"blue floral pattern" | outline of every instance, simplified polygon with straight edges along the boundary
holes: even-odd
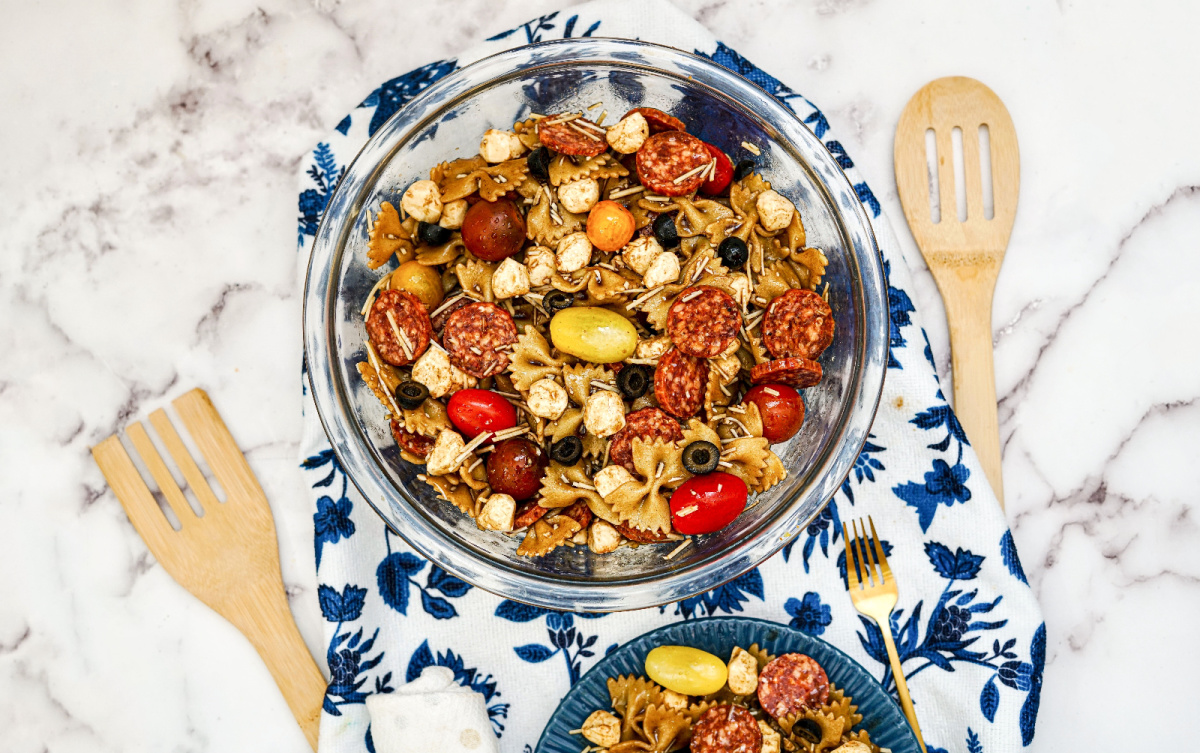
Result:
[[[741,614],[771,619],[830,641],[872,670],[890,691],[895,687],[878,625],[859,616],[843,593],[847,573],[842,521],[872,514],[902,593],[888,627],[895,639],[917,708],[938,688],[941,740],[930,740],[929,751],[949,749],[979,753],[1032,743],[1045,665],[1046,632],[1013,543],[963,431],[940,390],[927,337],[907,288],[912,284],[886,223],[880,219],[874,227],[884,255],[890,323],[888,373],[880,414],[850,471],[827,506],[791,537],[780,555],[710,591],[657,609],[607,615],[558,612],[500,599],[445,572],[390,533],[356,491],[327,444],[308,395],[301,467],[310,493],[320,609],[327,629],[326,659],[331,677],[323,706],[325,718],[322,753],[374,750],[364,700],[370,693],[389,693],[433,665],[450,668],[459,683],[480,693],[504,750],[532,752],[542,724],[561,696],[599,659],[633,637],[667,622]],[[306,158],[300,172],[298,240],[306,251],[340,177],[365,140],[412,98],[461,65],[518,44],[570,37],[637,36],[653,28],[656,40],[694,51],[750,79],[795,112],[841,166],[870,217],[881,218],[882,208],[826,115],[802,95],[664,4],[639,0],[613,0],[545,15],[497,35],[479,48],[391,79],[372,92]],[[613,79],[638,101],[644,93],[635,81]],[[550,81],[527,92],[532,97],[557,96]]]

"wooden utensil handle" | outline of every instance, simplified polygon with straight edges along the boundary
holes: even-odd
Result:
[[[991,281],[984,280],[975,285],[956,287],[939,285],[944,298],[949,330],[952,357],[954,409],[972,445],[997,498],[1003,508],[1003,483],[994,371],[991,308],[994,286],[994,276]]]
[[[289,707],[313,749],[317,750],[320,715],[326,691],[326,682],[300,634],[286,601],[286,597],[278,584],[274,588],[268,585],[249,588],[243,597],[238,599],[237,615],[230,615],[231,622],[250,640],[273,676]]]

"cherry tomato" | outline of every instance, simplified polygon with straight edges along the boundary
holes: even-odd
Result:
[[[605,200],[597,203],[589,213],[586,228],[586,235],[593,245],[602,251],[611,252],[619,250],[629,242],[635,232],[635,221],[628,209],[615,201]]]
[[[670,501],[673,527],[679,532],[688,535],[710,533],[721,529],[730,523],[745,509],[748,493],[746,485],[739,477],[723,472],[715,472],[690,478],[672,494]]]
[[[548,463],[547,455],[535,444],[523,437],[500,441],[488,456],[486,468],[488,482],[494,492],[508,494],[518,501],[530,498],[539,491],[544,470]]]
[[[463,389],[451,396],[447,406],[448,416],[455,427],[466,436],[468,442],[480,433],[485,431],[493,433],[514,427],[516,423],[516,413],[514,407],[502,396],[492,391],[480,389]]]
[[[805,405],[798,391],[789,386],[780,384],[761,384],[749,389],[743,401],[755,403],[762,417],[765,438],[772,443],[783,442],[793,437],[800,429],[805,416]]]
[[[700,188],[700,192],[709,195],[720,195],[727,189],[733,178],[733,166],[728,156],[722,150],[706,142],[705,146],[709,152],[717,160],[715,171],[712,178],[704,182]]]
[[[484,261],[500,261],[518,252],[522,247],[526,238],[526,228],[523,218],[513,203],[505,198],[494,202],[480,201],[469,207],[464,217],[461,233],[465,245],[470,252]]]

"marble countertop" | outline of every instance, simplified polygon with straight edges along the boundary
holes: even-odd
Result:
[[[286,581],[296,618],[315,655],[322,655],[309,510],[298,493],[300,264],[295,250],[295,174],[300,157],[377,83],[564,4],[561,0],[425,3],[415,12],[379,0],[194,0],[178,3],[74,2],[9,5],[0,33],[3,165],[0,183],[0,579],[0,749],[7,751],[304,751],[308,749],[265,668],[234,629],[178,587],[147,552],[90,458],[90,445],[193,385],[205,386],[226,418],[273,502]],[[1003,2],[812,0],[790,3],[680,2],[717,35],[823,107],[893,219],[902,218],[890,165],[894,125],[907,98],[928,80],[953,73],[980,78],[1004,98],[1021,136],[1022,186],[1017,222],[996,293],[994,327],[1008,516],[1027,571],[1047,615],[1048,664],[1035,750],[1112,750],[1117,740],[1200,737],[1195,714],[1149,728],[1142,712],[1113,704],[1119,688],[1140,687],[1194,706],[1200,659],[1188,627],[1200,619],[1200,539],[1195,507],[1200,495],[1200,356],[1197,351],[1200,210],[1200,53],[1193,37],[1200,12],[1175,2]],[[949,372],[946,329],[938,293],[905,227],[898,227],[940,372]]]

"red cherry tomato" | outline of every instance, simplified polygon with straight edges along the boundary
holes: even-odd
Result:
[[[544,470],[548,463],[548,458],[541,448],[530,441],[522,438],[514,438],[499,442],[488,456],[486,468],[488,482],[494,492],[508,494],[518,501],[530,498],[539,491]]]
[[[461,231],[464,244],[470,252],[484,261],[500,261],[518,252],[522,247],[526,238],[526,228],[522,216],[513,203],[505,198],[494,202],[482,201],[471,205],[465,214]]]
[[[485,431],[493,433],[516,426],[516,413],[514,407],[502,396],[492,391],[480,389],[464,389],[455,393],[450,399],[447,406],[449,417],[455,428],[464,434],[469,441],[480,433]]]
[[[720,149],[706,142],[705,146],[709,152],[717,161],[715,171],[712,178],[704,182],[699,190],[706,195],[720,195],[727,189],[732,180],[734,168],[728,156]]]
[[[805,405],[798,391],[785,384],[759,384],[747,391],[744,401],[753,403],[757,406],[762,417],[764,436],[771,443],[783,442],[793,437],[800,429],[805,416]]]
[[[748,493],[746,485],[739,477],[723,472],[715,472],[691,478],[672,493],[670,501],[673,527],[679,532],[687,535],[711,533],[727,526],[745,509]]]

